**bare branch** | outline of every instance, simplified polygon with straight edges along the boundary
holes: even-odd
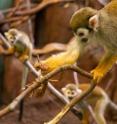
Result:
[[[70,70],[78,72],[81,74],[86,76],[90,78],[92,77],[91,75],[85,72],[82,71],[84,70],[80,71],[82,70],[72,65],[66,65],[61,67],[60,67],[54,70],[43,77],[41,77],[35,80],[37,81],[33,82],[33,84],[32,84],[18,96],[13,100],[14,101],[10,103],[12,104],[10,104],[6,107],[0,111],[0,117],[4,116],[5,115],[14,110],[23,98],[25,97],[34,90],[40,86],[41,86],[42,82],[44,84],[46,81],[58,73],[66,70]],[[80,100],[81,100],[86,96],[82,95],[83,98],[80,98]],[[89,94],[89,91],[88,92]]]
[[[66,2],[72,2],[75,0],[43,0],[42,2],[38,4],[35,8],[23,11],[17,11],[15,14],[15,15],[20,16],[30,15],[34,14],[38,12],[47,6],[50,5],[57,3]]]
[[[24,17],[27,19],[25,21],[29,19],[30,18],[26,18],[27,17],[37,13],[37,12],[41,11],[41,10],[49,5],[56,4],[54,3],[68,2],[72,2],[75,0],[53,0],[45,1],[46,0],[43,1],[37,5],[37,6],[30,9],[25,10],[21,10],[17,11],[14,13],[14,17],[9,18],[1,20],[0,19],[0,24],[8,23],[11,22],[18,21],[24,18]],[[15,9],[17,8],[13,8],[12,11]]]

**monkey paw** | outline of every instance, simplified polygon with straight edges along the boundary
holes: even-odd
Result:
[[[95,69],[91,71],[92,76],[93,74],[93,79],[98,82],[100,81],[100,80],[104,75],[105,74],[103,70],[101,69]]]
[[[24,63],[25,61],[29,59],[29,57],[27,55],[23,56],[25,55],[21,56],[20,55],[19,60]]]
[[[40,62],[36,63],[35,63],[34,67],[42,69],[44,71],[48,70],[48,66],[47,65]]]

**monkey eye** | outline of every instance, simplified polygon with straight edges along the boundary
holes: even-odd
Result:
[[[73,90],[71,93],[72,96],[76,94],[75,93]]]
[[[78,35],[79,36],[81,37],[85,35],[84,34],[83,32],[79,32]]]
[[[77,30],[76,34],[80,37],[83,37],[85,35],[84,32]]]

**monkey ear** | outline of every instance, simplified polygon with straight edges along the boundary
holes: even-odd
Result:
[[[63,94],[66,89],[64,86],[61,90],[63,92]]]
[[[89,19],[89,27],[95,31],[97,32],[99,25],[99,19],[98,15],[95,15]]]

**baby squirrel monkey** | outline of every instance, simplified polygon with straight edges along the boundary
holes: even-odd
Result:
[[[103,46],[105,50],[105,54],[104,56],[98,65],[95,69],[90,72],[92,73],[94,80],[95,80],[99,81],[111,68],[114,63],[116,62],[117,58],[117,0],[113,0],[103,8],[101,10],[97,11],[88,7],[82,9],[74,13],[71,19],[70,23],[71,27],[76,35],[77,37],[77,30],[82,27],[88,29],[90,33],[89,34],[89,42],[94,42],[98,43]]]
[[[28,35],[23,32],[16,29],[11,29],[7,32],[5,32],[5,35],[7,39],[11,45],[11,48],[8,49],[8,51],[6,51],[6,54],[11,54],[15,53],[16,55],[17,57],[18,55],[19,60],[23,62],[27,60],[31,59],[33,46],[32,47],[32,43],[31,43],[29,38]]]
[[[117,110],[117,105],[112,102],[108,96],[101,87],[96,86],[96,87],[93,91],[85,100],[86,101],[83,101],[79,104],[78,105],[79,108],[81,108],[81,111],[83,115],[82,124],[87,124],[91,123],[89,121],[90,117],[87,109],[88,105],[91,105],[93,108],[93,113],[95,120],[97,124],[106,124],[106,121],[104,117],[104,113],[106,109],[107,106],[108,108],[108,105],[114,109]],[[76,96],[77,95],[81,95],[81,93],[90,87],[90,84],[89,84],[83,83],[85,84],[80,84],[78,88],[75,84],[67,84],[63,89],[62,87],[62,91],[65,96],[68,100],[70,100]]]
[[[16,55],[22,63],[23,63],[28,60],[30,61],[32,54],[33,46],[28,36],[28,35],[23,32],[18,30],[19,29],[10,29],[9,31],[5,33],[5,35],[11,46],[8,50],[7,52],[6,50],[5,54],[9,55],[12,54],[16,54]],[[21,90],[24,90],[25,88],[25,83],[26,85],[29,70],[28,67],[27,68],[24,64],[23,74],[22,75],[21,86]],[[20,104],[20,109],[19,120],[21,120],[23,115],[23,104],[24,100],[22,100]]]

